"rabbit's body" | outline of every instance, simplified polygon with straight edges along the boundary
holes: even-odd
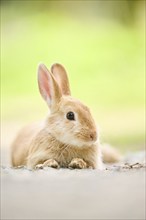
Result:
[[[81,147],[63,143],[58,140],[53,136],[52,135],[50,131],[44,127],[45,128],[38,129],[38,128],[35,123],[32,134],[32,125],[31,127],[27,127],[21,131],[21,132],[18,136],[18,137],[14,142],[12,148],[12,162],[13,166],[15,166],[26,165],[27,167],[32,169],[36,167],[36,165],[41,164],[50,159],[57,161],[58,165],[58,166],[63,167],[70,167],[69,166],[71,162],[74,158],[78,158],[83,159],[86,163],[88,168],[89,167],[96,168],[98,163],[98,168],[102,169],[101,168],[101,161],[100,148],[98,148],[98,144],[93,144],[89,146],[85,145]],[[99,154],[99,159],[98,157]]]
[[[21,129],[16,138],[12,144],[11,149],[11,157],[12,165],[16,167],[19,166],[28,164],[27,163],[27,158],[29,154],[30,147],[33,140],[40,131],[42,129],[41,123],[37,122],[39,123],[34,123],[31,125],[26,126],[22,129]]]

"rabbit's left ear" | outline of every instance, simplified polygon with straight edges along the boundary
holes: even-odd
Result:
[[[58,83],[63,95],[71,95],[70,86],[69,87],[69,82],[66,70],[65,69],[61,64],[56,63],[51,66],[51,71],[55,78],[57,82]]]
[[[61,89],[60,89],[58,84],[55,79],[55,78],[52,74],[47,68],[44,64],[39,64],[38,69],[38,84],[40,92],[44,100],[45,100],[49,107],[51,111],[55,111],[58,106],[59,101],[60,102],[62,96]]]

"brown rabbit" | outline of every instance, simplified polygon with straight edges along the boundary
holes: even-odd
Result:
[[[40,64],[38,68],[38,83],[40,92],[43,98],[46,102],[50,110],[50,114],[43,122],[34,124],[23,129],[18,135],[12,146],[12,165],[15,166],[26,165],[29,169],[42,168],[47,166],[56,168],[60,167],[73,168],[95,168],[102,169],[102,162],[101,151],[99,141],[98,132],[93,118],[88,107],[78,100],[72,97],[71,94],[67,74],[63,66],[59,64],[55,64],[51,67],[51,71],[48,70],[44,64]]]

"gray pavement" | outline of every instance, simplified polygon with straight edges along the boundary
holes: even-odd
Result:
[[[140,164],[137,164],[132,167],[125,165],[107,166],[107,170],[102,171],[92,170],[76,170],[62,169],[56,170],[52,168],[47,168],[43,170],[31,171],[25,168],[17,169],[12,169],[7,165],[1,167],[1,219],[20,219],[79,219],[92,219],[131,220],[131,219],[140,220],[145,219],[145,171],[144,166]],[[134,159],[134,156],[130,157]]]

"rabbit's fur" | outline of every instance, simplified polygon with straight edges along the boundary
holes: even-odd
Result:
[[[99,135],[93,118],[88,107],[76,99],[71,97],[71,94],[67,74],[63,66],[59,64],[55,64],[51,67],[51,71],[48,70],[44,64],[40,64],[38,68],[38,83],[40,92],[43,98],[46,102],[51,112],[44,122],[40,123],[36,123],[23,129],[18,135],[13,143],[11,157],[13,166],[17,166],[26,165],[29,169],[40,168],[47,166],[56,168],[60,167],[73,168],[95,168],[102,169],[102,160],[99,139]],[[70,121],[67,117],[67,112],[72,112],[74,115],[74,119]]]

